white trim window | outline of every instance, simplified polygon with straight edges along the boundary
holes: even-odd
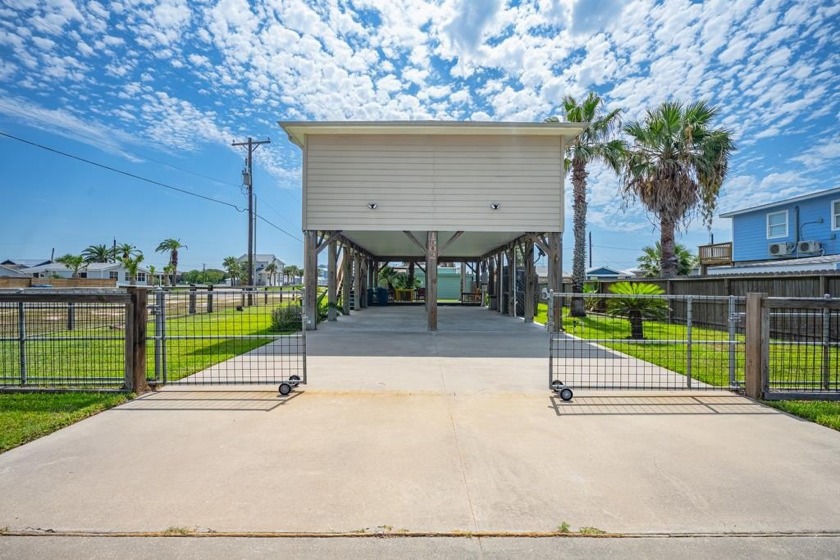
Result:
[[[119,272],[117,271],[109,271],[109,279],[112,280],[119,280]]]
[[[767,232],[767,239],[775,239],[788,237],[788,211],[786,210],[768,213],[766,216]]]
[[[832,218],[831,227],[832,231],[840,230],[840,200],[834,200],[831,204],[831,214]]]
[[[137,272],[137,276],[136,281],[139,283],[145,283],[147,282],[146,273],[144,272]]]

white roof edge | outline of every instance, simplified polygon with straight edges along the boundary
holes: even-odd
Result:
[[[727,218],[742,214],[768,209],[775,207],[798,202],[832,194],[840,194],[840,187],[829,189],[774,202],[764,204],[739,210],[722,213],[718,216],[722,218]]]
[[[303,147],[305,134],[343,134],[347,135],[376,133],[377,134],[403,134],[426,135],[444,134],[457,135],[487,135],[496,134],[575,137],[585,129],[588,123],[578,123],[562,122],[554,123],[532,122],[457,121],[277,121],[281,128],[285,131],[292,142]]]

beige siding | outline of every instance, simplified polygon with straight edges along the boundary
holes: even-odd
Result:
[[[563,171],[562,143],[559,137],[511,136],[348,136],[308,135],[304,155],[304,230],[343,230],[562,231]],[[499,210],[491,210],[490,203],[502,204]],[[378,204],[376,211],[368,208],[370,201]]]

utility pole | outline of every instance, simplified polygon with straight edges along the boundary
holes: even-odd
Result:
[[[254,211],[253,183],[252,166],[253,153],[260,145],[270,143],[270,139],[256,141],[249,137],[246,142],[233,142],[232,145],[237,147],[242,146],[247,147],[246,166],[242,173],[243,177],[243,184],[247,187],[248,193],[248,249],[247,253],[248,269],[247,281],[249,287],[253,286],[254,282],[253,274],[254,270],[253,266],[254,262],[254,228],[255,224]],[[249,296],[249,305],[251,302],[252,296]]]

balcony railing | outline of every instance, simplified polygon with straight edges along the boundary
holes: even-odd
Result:
[[[732,265],[732,242],[722,243],[699,246],[699,262],[701,266]]]

